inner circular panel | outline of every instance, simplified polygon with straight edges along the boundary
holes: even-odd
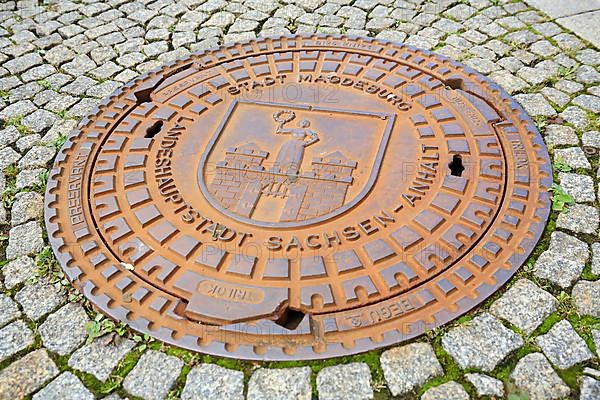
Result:
[[[103,312],[161,340],[189,349],[236,358],[277,360],[323,358],[351,354],[407,340],[465,313],[500,288],[526,259],[542,233],[549,212],[550,162],[544,143],[529,117],[499,86],[465,66],[441,56],[409,46],[372,39],[314,35],[259,39],[195,54],[140,77],[111,95],[70,134],[51,175],[46,196],[46,220],[52,246],[69,278]]]

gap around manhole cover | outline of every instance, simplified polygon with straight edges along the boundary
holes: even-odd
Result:
[[[550,161],[544,144],[529,116],[492,81],[454,61],[414,47],[371,39],[316,35],[259,39],[194,54],[134,80],[107,98],[71,133],[57,160],[48,183],[45,217],[51,243],[67,276],[99,310],[163,341],[192,350],[235,358],[280,360],[324,358],[351,354],[402,342],[445,323],[473,308],[505,283],[528,256],[542,233],[549,213]]]

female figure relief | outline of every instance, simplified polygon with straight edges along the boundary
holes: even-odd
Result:
[[[275,134],[287,134],[291,135],[290,139],[283,144],[277,156],[275,163],[275,168],[290,174],[298,174],[304,155],[304,149],[318,141],[319,138],[316,132],[309,128],[310,124],[308,120],[301,120],[296,128],[285,128],[284,125],[295,118],[295,112],[281,110],[273,114],[274,121],[279,122]]]

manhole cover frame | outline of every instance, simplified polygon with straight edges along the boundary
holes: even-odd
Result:
[[[58,153],[54,167],[49,176],[45,199],[45,220],[50,243],[59,262],[69,279],[101,312],[126,323],[135,330],[149,335],[167,343],[191,350],[220,356],[253,360],[278,360],[321,359],[349,355],[397,344],[423,334],[427,330],[443,325],[476,307],[505,284],[530,255],[543,233],[550,211],[550,195],[548,191],[552,183],[552,173],[550,159],[545,145],[534,123],[521,107],[499,85],[468,67],[440,55],[408,45],[368,38],[342,35],[289,35],[280,37],[250,40],[215,49],[197,52],[141,76],[128,83],[103,100],[97,108],[91,111],[69,135],[63,147]],[[526,132],[531,145],[537,150],[534,166],[539,168],[538,187],[532,187],[534,195],[538,196],[537,207],[534,214],[537,221],[530,221],[528,236],[519,243],[518,254],[497,271],[495,282],[478,287],[478,296],[472,298],[465,296],[461,300],[438,312],[433,320],[424,316],[418,329],[400,332],[395,330],[358,335],[355,340],[347,340],[343,343],[337,340],[309,344],[292,336],[298,331],[293,331],[286,341],[276,339],[272,342],[268,339],[230,340],[231,335],[241,334],[234,331],[220,331],[224,340],[213,339],[209,342],[204,342],[203,333],[222,329],[211,325],[198,325],[199,332],[198,336],[177,334],[177,322],[165,327],[141,316],[136,318],[136,312],[126,309],[132,301],[130,293],[125,299],[116,300],[103,293],[101,283],[98,288],[91,280],[80,281],[79,278],[91,265],[89,260],[84,260],[88,265],[80,267],[80,261],[74,259],[69,247],[77,244],[65,242],[61,235],[61,207],[56,205],[56,192],[60,191],[61,174],[72,147],[81,140],[84,130],[89,131],[98,117],[113,100],[135,87],[152,86],[153,79],[164,70],[174,71],[190,63],[209,58],[216,59],[216,55],[252,47],[259,53],[258,44],[264,45],[274,54],[278,49],[269,46],[283,41],[296,43],[323,43],[324,45],[305,46],[294,50],[310,49],[323,51],[334,49],[326,45],[346,43],[355,48],[345,47],[338,49],[351,53],[357,49],[368,54],[375,55],[368,47],[378,48],[380,58],[385,50],[389,52],[409,52],[411,56],[431,59],[460,74],[467,76],[510,108],[512,115]],[[122,263],[119,267],[122,273],[128,269],[128,265]],[[210,63],[203,67],[209,70],[217,63]],[[323,323],[319,328],[311,324],[310,329],[323,329]],[[327,332],[321,332],[322,338],[328,339]],[[389,299],[403,297],[403,292]],[[401,64],[411,65],[396,58]],[[387,300],[379,300],[375,305]]]

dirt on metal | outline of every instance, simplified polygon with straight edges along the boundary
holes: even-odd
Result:
[[[316,35],[258,39],[197,53],[134,80],[104,100],[69,136],[50,176],[46,198],[46,224],[53,249],[69,278],[100,311],[160,340],[188,349],[228,357],[271,360],[314,359],[347,355],[402,342],[441,325],[472,309],[501,287],[524,262],[541,236],[549,213],[550,161],[539,132],[520,106],[495,83],[460,63],[414,47],[366,38]]]

